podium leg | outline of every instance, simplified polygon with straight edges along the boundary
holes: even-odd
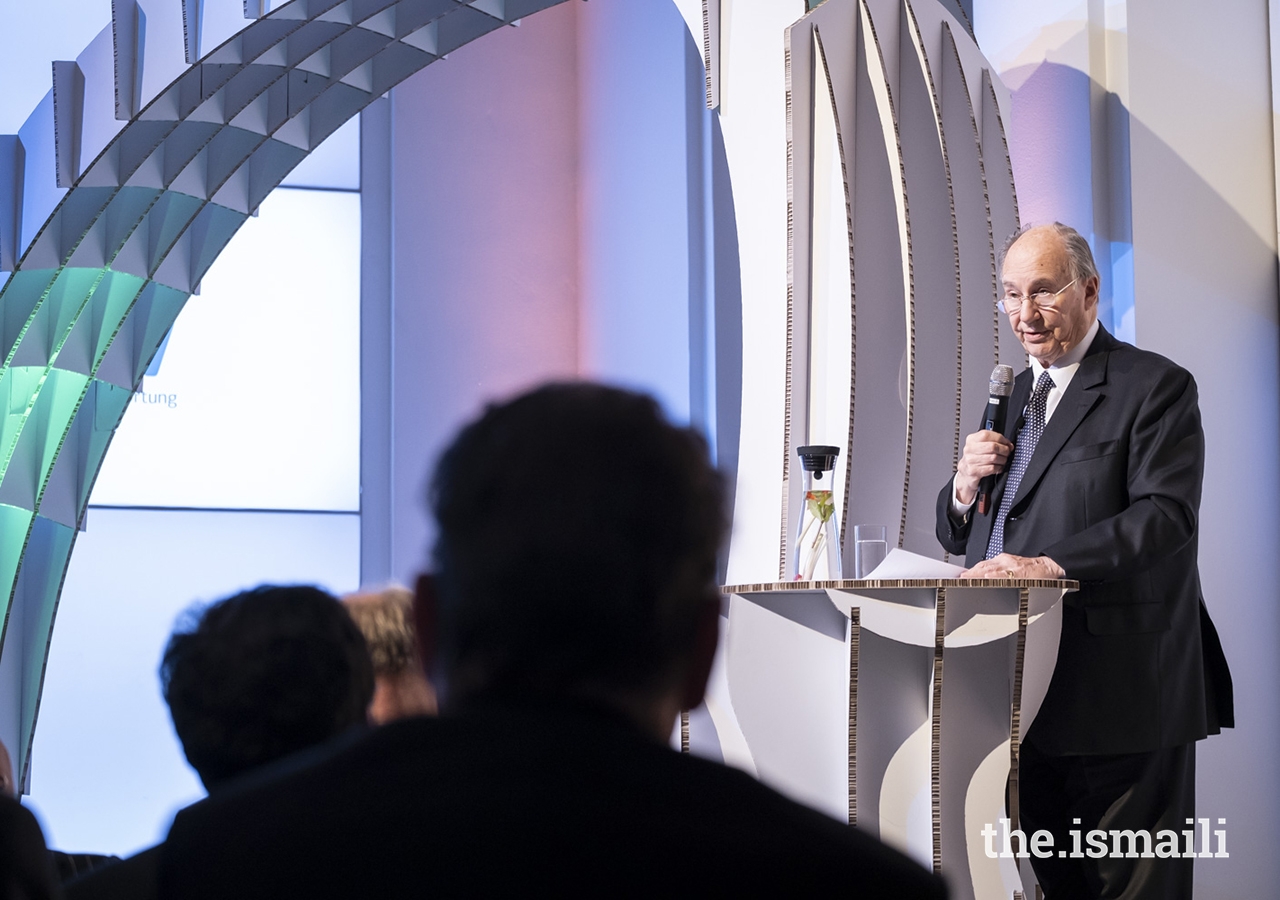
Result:
[[[857,826],[857,725],[858,703],[858,664],[860,637],[860,608],[855,606],[850,610],[849,627],[849,671],[848,724],[848,823],[852,826]]]
[[[933,871],[937,874],[942,873],[941,764],[942,690],[945,628],[946,588],[938,587],[936,591],[936,611],[932,690],[931,725],[931,801]]]
[[[1010,748],[1010,770],[1007,795],[1008,811],[1011,831],[1020,828],[1019,772],[1020,760],[1022,683],[1025,658],[1026,635],[1029,615],[1029,589],[1023,586],[1019,591],[1018,626],[1015,651],[1013,685],[1011,703]],[[1021,870],[1021,858],[1014,862]]]

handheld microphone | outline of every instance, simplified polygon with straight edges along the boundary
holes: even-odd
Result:
[[[1003,433],[1007,419],[1008,399],[1013,390],[1013,369],[1006,365],[996,365],[992,372],[989,387],[989,399],[984,418],[984,430],[988,430]],[[986,514],[990,504],[990,496],[994,485],[995,475],[990,475],[981,479],[977,501],[977,506],[979,514]]]

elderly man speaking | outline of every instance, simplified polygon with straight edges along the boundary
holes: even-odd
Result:
[[[947,552],[966,555],[969,577],[1066,578],[1080,581],[1080,590],[1065,596],[1058,660],[1046,698],[1023,743],[1020,773],[1022,826],[1027,835],[1042,829],[1053,835],[1053,852],[1031,860],[1047,898],[1191,898],[1192,860],[1176,837],[1194,815],[1194,742],[1233,723],[1230,674],[1203,602],[1197,566],[1197,526],[1205,446],[1194,379],[1171,360],[1118,341],[1097,320],[1099,276],[1087,242],[1078,232],[1057,223],[1020,231],[1006,249],[1001,270],[1001,308],[1031,361],[1015,381],[1009,408],[1023,414],[1011,417],[1004,434],[984,430],[968,435],[954,478],[939,493],[937,535]],[[1141,855],[1109,851],[1097,859],[1081,851],[1079,834],[1134,830]],[[974,505],[982,478],[995,477],[990,504],[982,513]]]

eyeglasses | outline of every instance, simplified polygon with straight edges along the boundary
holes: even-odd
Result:
[[[1071,282],[1055,292],[1041,290],[1033,292],[1029,298],[1035,307],[1042,310],[1055,308],[1061,295],[1077,282],[1079,278],[1073,278]],[[1027,298],[1015,292],[1011,292],[1002,297],[996,304],[1001,313],[1010,314],[1014,311],[1020,311]]]

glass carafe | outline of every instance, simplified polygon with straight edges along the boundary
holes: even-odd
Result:
[[[827,445],[800,446],[797,451],[802,462],[804,483],[803,504],[792,552],[793,579],[798,581],[835,580],[843,577],[833,481],[833,470],[840,448]]]

